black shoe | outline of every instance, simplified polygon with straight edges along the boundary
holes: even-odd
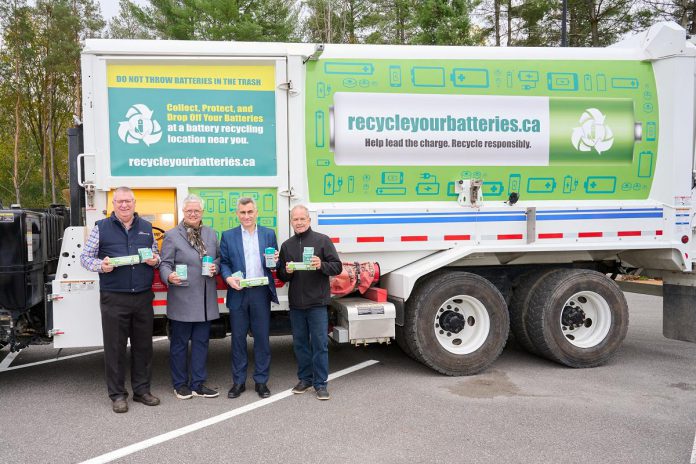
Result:
[[[192,398],[193,395],[190,389],[186,384],[174,389],[175,395],[178,399],[184,400]]]
[[[160,399],[154,396],[148,392],[141,395],[133,394],[133,401],[141,403],[148,406],[156,406],[160,404]]]
[[[256,383],[255,386],[255,390],[261,398],[267,398],[271,396],[271,392],[270,391],[265,383]]]
[[[304,393],[312,387],[312,384],[308,382],[303,381],[299,381],[297,385],[293,387],[292,392],[292,393],[297,394],[302,394]]]
[[[211,389],[204,385],[200,385],[198,388],[192,391],[193,396],[209,398],[214,398],[218,396],[220,394],[215,390]]]
[[[245,384],[233,384],[232,388],[229,390],[228,394],[228,398],[235,398],[240,397],[241,393],[245,391]]]
[[[118,398],[112,401],[112,408],[113,412],[118,413],[126,413],[128,410],[128,404],[126,398]]]
[[[329,400],[330,396],[328,391],[326,387],[323,387],[316,390],[316,398],[319,400]]]

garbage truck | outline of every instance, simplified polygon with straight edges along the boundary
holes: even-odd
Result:
[[[99,275],[83,269],[78,259],[91,227],[111,212],[111,192],[124,184],[135,190],[138,212],[162,232],[179,222],[183,199],[192,192],[205,200],[204,222],[219,233],[238,224],[234,210],[239,197],[254,197],[259,211],[259,224],[275,229],[280,243],[290,236],[289,210],[300,203],[308,207],[313,228],[331,237],[344,263],[378,262],[380,271],[379,288],[369,296],[357,294],[333,300],[331,336],[335,341],[357,344],[395,341],[409,356],[445,375],[470,375],[486,369],[500,355],[510,334],[526,350],[569,367],[593,367],[606,362],[620,346],[629,325],[629,307],[614,278],[627,273],[662,278],[664,336],[696,343],[696,289],[694,229],[695,48],[679,25],[666,21],[606,48],[528,48],[116,40],[87,40],[82,55],[83,125],[71,131],[71,226],[66,229],[54,278],[47,283],[42,333],[57,347],[100,346]],[[0,333],[7,344],[22,319],[22,312],[4,308]],[[155,277],[153,311],[160,320],[166,315],[166,287]],[[272,308],[275,321],[287,316],[287,290],[279,286],[280,303]],[[225,336],[224,283],[218,293],[223,318],[216,333]]]

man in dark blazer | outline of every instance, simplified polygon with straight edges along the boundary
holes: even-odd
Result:
[[[222,235],[220,246],[221,254],[221,269],[223,278],[229,287],[226,302],[230,317],[232,341],[232,372],[233,384],[228,393],[228,398],[238,398],[245,389],[248,362],[247,351],[247,334],[250,329],[254,340],[254,353],[255,367],[253,376],[255,383],[255,390],[262,399],[271,396],[267,384],[269,376],[270,356],[269,332],[270,328],[270,307],[271,301],[278,303],[274,281],[270,268],[266,267],[264,253],[265,248],[272,248],[276,251],[273,260],[277,260],[277,239],[273,230],[256,224],[258,213],[256,205],[252,198],[244,197],[238,200],[236,213],[241,225],[226,231]],[[241,272],[246,279],[267,276],[269,285],[263,286],[241,288],[239,277],[232,277],[235,272]]]

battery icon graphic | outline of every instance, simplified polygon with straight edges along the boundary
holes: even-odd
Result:
[[[527,185],[527,193],[551,193],[555,190],[556,186],[556,182],[554,178],[529,178]]]
[[[626,98],[577,98],[555,97],[549,100],[551,119],[550,164],[602,163],[613,164],[632,164],[635,142],[642,140],[642,124],[635,120],[633,100]]]
[[[638,171],[638,177],[644,178],[648,178],[652,176],[653,164],[653,153],[650,151],[644,151],[639,154]]]
[[[656,122],[654,121],[648,121],[647,124],[646,137],[646,141],[655,141],[656,139]]]
[[[451,79],[455,87],[472,88],[485,88],[489,87],[489,77],[488,70],[484,69],[470,68],[456,68],[452,70]]]
[[[635,142],[642,140],[642,124],[635,121],[634,102],[628,98],[603,98],[471,95],[338,92],[333,94],[333,102],[328,115],[328,141],[336,165],[423,166],[531,166],[599,164],[616,165],[633,163]]]
[[[411,72],[413,85],[417,87],[445,87],[445,72],[444,68],[438,67],[425,67],[413,66]]]
[[[326,62],[324,65],[324,70],[326,74],[339,74],[362,75],[372,75],[374,72],[374,66],[370,63],[335,62]]]
[[[324,147],[325,143],[324,120],[324,112],[320,110],[315,112],[315,145],[318,147]]]
[[[379,195],[405,195],[407,192],[406,188],[400,187],[380,187],[376,189],[376,194]]]
[[[611,78],[611,87],[619,89],[636,89],[639,87],[639,83],[638,79],[634,78],[621,77]]]
[[[503,183],[499,181],[495,181],[493,182],[483,182],[482,189],[483,194],[487,197],[494,196],[499,196],[503,194],[504,190]]]
[[[585,189],[586,193],[591,194],[605,194],[614,193],[616,189],[616,177],[612,176],[588,176],[584,184]]]

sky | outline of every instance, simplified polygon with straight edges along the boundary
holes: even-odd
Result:
[[[118,0],[98,0],[99,5],[100,3],[102,15],[107,22],[113,17],[117,15],[119,10]],[[148,4],[148,0],[132,0],[137,4],[142,6]]]

